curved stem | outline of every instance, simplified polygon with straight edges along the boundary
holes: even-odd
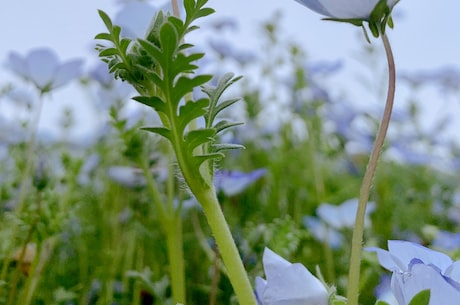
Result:
[[[364,232],[364,223],[366,208],[369,197],[373,179],[389,125],[394,101],[396,76],[394,60],[393,55],[389,41],[385,33],[382,33],[381,37],[385,48],[388,64],[389,80],[386,104],[378,133],[375,141],[361,186],[355,223],[355,227],[353,231],[352,243],[348,281],[348,291],[347,293],[348,305],[357,305],[359,297],[359,288],[360,268],[363,236]]]
[[[227,273],[240,305],[253,305],[257,304],[254,293],[240,256],[216,196],[214,188],[209,189],[193,193],[201,204],[205,213],[212,232],[216,241],[217,245],[227,271]]]

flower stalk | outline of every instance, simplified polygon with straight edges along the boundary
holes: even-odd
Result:
[[[347,297],[348,301],[348,305],[357,305],[359,297],[359,286],[362,244],[364,232],[365,213],[371,190],[373,180],[389,125],[394,102],[396,82],[396,76],[394,59],[390,43],[384,31],[381,36],[385,50],[388,63],[389,80],[386,103],[383,115],[365,173],[361,186],[355,223],[352,240],[352,244],[349,268]]]

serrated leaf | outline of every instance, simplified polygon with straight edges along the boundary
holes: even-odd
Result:
[[[166,104],[160,97],[156,96],[146,97],[148,96],[135,96],[137,97],[133,97],[133,99],[156,110],[158,112],[167,113],[167,106]]]
[[[158,134],[169,140],[171,140],[171,130],[167,128],[163,127],[142,127],[141,130],[143,130],[157,134]]]
[[[104,11],[100,10],[98,10],[99,15],[104,23],[107,29],[111,32],[112,28],[112,23],[110,18]]]
[[[431,294],[430,289],[426,289],[421,291],[414,296],[409,303],[409,305],[428,305],[430,301],[430,296]]]
[[[214,136],[215,136],[215,130],[213,129],[198,129],[196,130],[192,130],[187,133],[185,137],[185,141],[189,152],[193,152],[194,149],[200,145],[208,142],[212,141]]]

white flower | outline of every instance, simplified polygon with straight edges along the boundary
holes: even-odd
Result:
[[[295,0],[304,5],[314,11],[323,15],[334,18],[339,19],[362,19],[367,20],[370,16],[371,13],[379,1],[380,0]],[[399,1],[397,0],[387,0],[387,4],[390,9]]]
[[[325,286],[315,277],[310,273],[306,267],[299,263],[290,263],[266,247],[263,256],[263,262],[266,278],[265,280],[259,277],[256,278],[256,293],[257,299],[260,305],[328,305],[328,292]]]
[[[32,49],[25,57],[24,57],[15,52],[11,52],[8,58],[7,67],[21,77],[31,82],[43,93],[64,85],[81,75],[81,70],[83,61],[79,59],[61,62],[55,53],[51,49],[45,48]]]

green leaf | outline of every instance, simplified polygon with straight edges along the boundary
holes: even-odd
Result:
[[[209,104],[209,99],[201,99],[195,102],[191,101],[186,102],[184,105],[179,108],[179,129],[181,133],[184,131],[186,126],[193,120],[202,116],[206,113],[206,108]]]
[[[163,65],[164,70],[167,70],[169,68],[168,66],[171,62],[176,52],[179,42],[178,34],[175,28],[171,23],[167,22],[161,27],[160,32],[160,46],[165,60],[159,62]]]
[[[100,57],[107,57],[112,56],[119,55],[119,51],[115,48],[107,48],[98,53]]]
[[[215,129],[199,129],[195,130],[192,130],[187,133],[185,137],[185,141],[189,152],[193,152],[194,149],[200,145],[214,140],[215,133]]]
[[[356,26],[362,26],[363,24],[363,20],[361,19],[357,19],[353,18],[351,19],[347,19],[329,18],[324,18],[321,20],[331,21],[347,23],[349,23]]]
[[[236,144],[223,143],[219,143],[221,144],[213,144],[212,147],[214,148],[215,152],[218,152],[224,150],[245,149],[246,148],[242,145]]]
[[[103,21],[107,29],[111,32],[112,30],[112,23],[110,18],[104,11],[100,10],[98,10],[99,15]]]
[[[235,75],[232,73],[226,73],[220,80],[215,88],[208,86],[204,86],[202,90],[209,96],[210,100],[210,104],[208,113],[206,116],[206,127],[210,128],[219,112],[238,101],[239,99],[228,100],[219,104],[219,100],[225,90],[230,86],[237,81],[243,77],[232,77]]]
[[[111,41],[112,43],[112,36],[108,33],[100,33],[95,36],[95,39],[104,40]]]
[[[245,123],[239,122],[233,122],[226,120],[221,120],[212,127],[215,129],[216,129],[216,134],[228,128],[230,128],[236,126],[242,125]]]
[[[142,127],[141,129],[143,130],[157,134],[158,134],[171,141],[172,140],[171,131],[170,129],[163,127]]]
[[[430,301],[430,296],[431,294],[430,289],[425,289],[416,294],[409,303],[409,305],[428,305]]]
[[[137,97],[133,97],[133,99],[139,102],[152,108],[158,112],[167,113],[167,106],[166,104],[160,97],[156,96],[149,97],[145,96],[135,96]]]
[[[223,153],[219,152],[214,152],[216,153],[211,153],[193,156],[194,166],[198,168],[202,163],[208,160],[215,159],[219,159],[225,157],[225,156]]]
[[[376,305],[390,305],[386,302],[381,300],[377,300],[375,304]]]
[[[209,81],[213,77],[210,75],[198,75],[192,78],[184,76],[180,76],[177,80],[174,86],[173,90],[171,94],[171,100],[176,107],[184,95],[193,91],[194,88],[200,86]]]

